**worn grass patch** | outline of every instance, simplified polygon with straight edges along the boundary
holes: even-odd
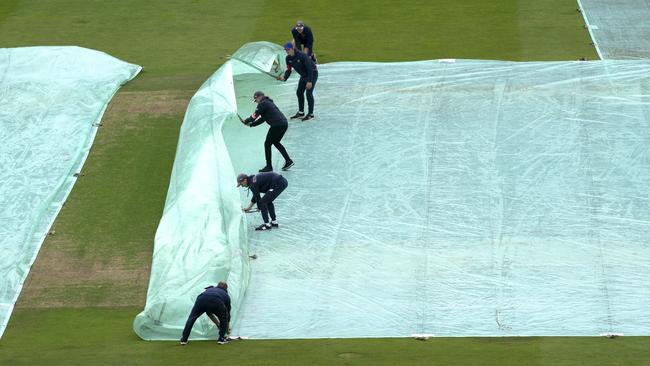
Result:
[[[52,229],[53,235],[48,236],[30,273],[18,303],[19,307],[141,306],[144,302],[149,276],[153,238],[163,206],[181,120],[192,93],[187,91],[155,91],[151,92],[121,92],[116,96],[107,109],[90,155],[75,186],[73,193],[66,203]]]

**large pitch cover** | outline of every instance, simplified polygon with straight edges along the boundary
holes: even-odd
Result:
[[[447,60],[400,63],[337,63],[322,65],[316,91],[316,119],[306,123],[292,122],[283,142],[297,165],[284,174],[290,185],[276,203],[281,229],[260,233],[251,231],[261,218],[239,213],[231,218],[248,226],[249,238],[241,243],[239,257],[255,252],[259,259],[251,262],[248,289],[235,285],[237,315],[233,333],[256,338],[395,337],[424,333],[446,336],[598,335],[609,332],[642,335],[650,333],[648,298],[650,206],[649,187],[650,61],[524,62]],[[209,164],[225,168],[218,190],[227,195],[227,210],[235,210],[250,198],[235,189],[234,175],[241,171],[252,173],[263,166],[264,127],[249,129],[238,123],[234,111],[247,115],[255,109],[250,97],[255,90],[264,90],[287,115],[295,113],[297,76],[283,84],[268,75],[283,53],[277,45],[266,62],[243,62],[257,67],[233,73],[233,95],[227,110],[215,110],[214,115],[226,114],[218,132],[228,151]],[[202,278],[186,290],[168,339],[177,339],[196,295],[217,276]],[[229,274],[247,280],[247,268],[238,264]],[[214,332],[206,321],[204,334],[194,334],[209,339]],[[225,92],[213,85],[216,106]],[[275,166],[282,166],[281,156],[274,151]]]

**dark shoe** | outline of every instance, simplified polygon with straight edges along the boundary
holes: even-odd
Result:
[[[263,224],[255,228],[255,231],[260,231],[271,230],[272,226],[271,224]]]
[[[271,221],[271,227],[274,228],[279,228],[279,223],[278,225],[277,221],[273,220],[275,221]]]
[[[290,117],[290,119],[300,118],[304,117],[304,113],[302,112],[297,112],[296,114]]]
[[[283,171],[286,171],[290,169],[294,164],[295,163],[291,160],[290,160],[285,163],[285,164],[282,168]]]
[[[228,343],[229,343],[229,341],[225,339],[220,339],[216,342],[220,345],[224,345]]]
[[[265,166],[265,167],[259,170],[259,172],[272,172],[273,170],[273,168],[268,166]]]
[[[313,114],[309,114],[300,119],[303,121],[307,121],[314,118],[314,115]]]

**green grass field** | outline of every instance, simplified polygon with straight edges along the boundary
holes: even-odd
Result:
[[[212,356],[220,363],[285,365],[290,364],[462,364],[493,365],[524,364],[539,365],[650,364],[647,338],[602,339],[598,338],[438,339],[421,342],[405,339],[278,341],[241,341],[221,348],[210,342],[194,342],[184,349],[171,342],[143,342],[131,330],[131,320],[144,306],[155,230],[162,211],[180,126],[188,102],[194,91],[243,43],[262,39],[279,43],[288,40],[290,26],[300,17],[314,28],[319,61],[400,61],[445,58],[466,58],[512,60],[569,60],[598,58],[573,0],[506,0],[495,2],[476,0],[454,0],[397,2],[361,0],[355,1],[330,0],[311,3],[314,8],[303,12],[306,3],[297,1],[125,0],[3,0],[0,4],[0,46],[7,47],[46,45],[76,45],[104,51],[121,59],[144,66],[144,72],[120,91],[105,113],[104,122],[78,182],[55,223],[56,234],[47,238],[29,277],[4,337],[0,341],[0,365],[171,364],[204,360]]]

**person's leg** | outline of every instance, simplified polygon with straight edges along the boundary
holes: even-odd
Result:
[[[314,72],[314,80],[312,83],[312,87],[306,91],[308,106],[308,111],[307,115],[313,115],[314,109],[314,101],[313,92],[315,88],[318,76],[318,72]]]
[[[225,336],[228,331],[229,325],[229,315],[226,308],[224,304],[220,299],[212,297],[209,301],[209,303],[206,307],[206,312],[208,316],[217,327],[219,331],[219,336],[218,341],[221,342],[226,341]]]
[[[274,140],[273,135],[273,127],[268,130],[266,138],[264,143],[265,155],[266,163],[266,167],[271,168],[272,168],[272,158],[271,147],[273,143]]]
[[[312,47],[308,48],[309,51],[306,54],[311,58],[314,63],[318,63],[317,60],[316,56],[313,49],[313,44]]]
[[[220,326],[220,322],[217,316],[213,313],[206,313],[208,317],[215,325],[218,329]]]
[[[269,190],[261,200],[262,201],[264,201],[266,207],[268,208],[269,203],[271,203],[285,190],[288,185],[287,181],[283,176],[278,182],[273,184],[272,188],[270,189]]]
[[[288,185],[287,181],[283,176],[279,181],[273,184],[273,188],[268,191],[262,199],[264,206],[268,212],[272,220],[271,227],[277,227],[277,223],[273,224],[274,221],[276,221],[276,215],[275,208],[273,202],[286,188]]]
[[[193,326],[196,321],[204,312],[203,306],[202,306],[200,297],[197,297],[196,301],[187,320],[182,335],[180,342],[187,342]]]
[[[269,201],[265,200],[268,195],[268,193],[257,202],[257,206],[259,210],[261,213],[264,223],[267,224],[269,223],[268,210],[268,202]]]
[[[219,330],[219,341],[226,341],[226,334],[229,330],[229,321],[230,317],[226,308],[222,302],[217,305],[214,314],[217,316],[220,323]]]
[[[302,77],[301,77],[299,81],[298,86],[296,93],[298,100],[299,113],[305,112],[304,111],[304,97],[306,86],[306,79]]]
[[[285,177],[280,177],[280,179],[274,186],[274,192],[278,192],[277,193],[276,197],[284,191],[288,186],[288,182]]]
[[[281,154],[286,162],[292,161],[288,154],[285,148],[281,143],[281,140],[287,130],[287,126],[279,126],[277,127],[272,127],[268,130],[270,134],[273,129],[272,143],[278,150]]]
[[[272,222],[276,221],[276,217],[275,210],[273,202],[269,202],[267,205],[271,221]]]

